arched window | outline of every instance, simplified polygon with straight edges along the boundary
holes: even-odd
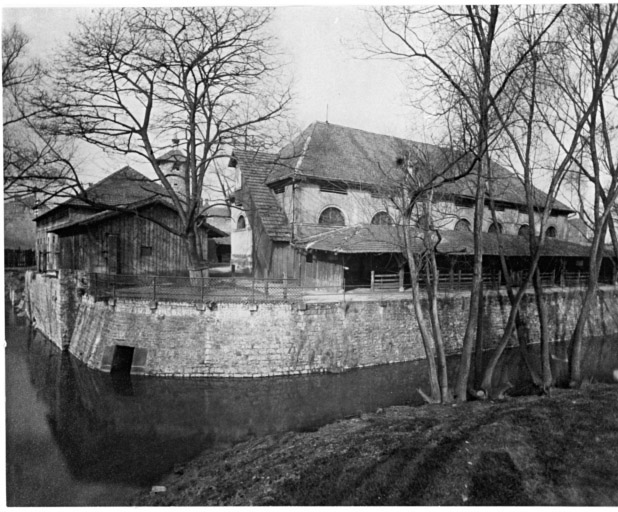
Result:
[[[518,231],[518,236],[529,237],[530,232],[530,228],[529,225],[525,224],[521,226]]]
[[[552,238],[556,237],[557,235],[557,231],[555,227],[553,226],[549,226],[546,231],[546,236]]]
[[[489,227],[487,232],[490,233],[501,233],[503,232],[503,228],[501,224],[499,223],[492,223]]]
[[[345,219],[342,211],[335,207],[329,207],[321,212],[318,223],[321,224],[336,226],[345,226]]]
[[[470,232],[471,230],[471,225],[469,221],[465,219],[459,219],[454,228],[455,231],[463,231]]]
[[[394,224],[392,217],[386,212],[385,211],[381,211],[374,215],[374,216],[371,221],[371,224],[376,225],[390,225]]]
[[[241,215],[238,219],[237,222],[237,230],[246,229],[246,222],[245,217]]]

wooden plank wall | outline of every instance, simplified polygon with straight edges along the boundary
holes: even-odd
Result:
[[[106,252],[107,244],[107,235],[112,234],[119,236],[118,272],[122,274],[170,274],[186,275],[189,264],[187,253],[182,239],[154,223],[144,219],[129,215],[121,215],[91,226],[80,233],[62,237],[63,267],[84,269],[91,272],[108,272],[110,255]],[[173,222],[174,213],[164,208],[157,208],[152,214],[167,222]],[[150,256],[142,255],[142,246],[153,248]]]

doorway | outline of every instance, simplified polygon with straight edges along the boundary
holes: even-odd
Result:
[[[133,361],[134,347],[116,345],[115,348],[110,372],[115,373],[119,373],[130,374]]]

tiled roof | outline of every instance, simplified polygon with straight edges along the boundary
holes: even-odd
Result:
[[[261,221],[269,237],[275,241],[289,241],[291,237],[291,229],[285,214],[279,205],[273,192],[265,183],[268,176],[277,160],[277,155],[251,151],[235,150],[233,155],[242,171],[244,183],[247,187],[250,198],[258,212]]]
[[[331,228],[329,231],[304,237],[295,244],[298,248],[350,254],[355,253],[378,253],[403,252],[404,244],[403,227],[388,225],[360,225],[335,228]],[[487,255],[500,255],[500,246],[506,256],[529,256],[529,246],[526,238],[519,236],[482,233],[483,253]],[[443,254],[451,254],[472,255],[474,251],[473,232],[439,231],[439,241],[436,252]],[[589,252],[589,246],[577,244],[553,238],[547,238],[542,250],[542,256],[587,257]],[[422,233],[418,228],[409,227],[409,241],[414,252],[421,252],[424,248]]]
[[[401,159],[407,155],[421,159],[431,167],[427,172],[434,175],[444,169],[446,162],[454,160],[449,149],[436,146],[327,123],[316,122],[311,125],[294,141],[283,149],[279,156],[279,161],[268,178],[267,184],[272,184],[291,177],[321,180],[332,180],[377,186],[401,180],[404,172]],[[496,164],[492,164],[493,179],[492,184],[494,199],[518,205],[525,205],[525,190],[520,179],[509,171]],[[476,174],[470,174],[454,183],[443,185],[440,191],[447,194],[460,195],[474,197],[476,188]],[[546,196],[542,191],[535,189],[536,204],[540,206],[544,204]],[[568,212],[573,210],[556,200],[553,209]],[[460,168],[465,168],[465,162],[461,161]],[[453,168],[454,173],[462,173]]]
[[[97,210],[128,206],[138,202],[159,197],[167,197],[168,195],[165,189],[137,171],[128,166],[126,166],[87,189],[84,194],[70,199],[36,217],[38,219],[67,206],[89,207],[93,202]]]

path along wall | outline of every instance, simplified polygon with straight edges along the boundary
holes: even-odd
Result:
[[[183,376],[219,376],[252,377],[342,370],[359,367],[422,359],[424,354],[410,299],[322,303],[280,304],[214,304],[211,309],[185,303],[152,302],[140,300],[95,301],[86,294],[80,300],[68,350],[92,368],[109,372],[116,356],[116,363],[130,353],[132,374]],[[551,340],[566,341],[573,330],[581,304],[583,289],[548,289],[546,295]],[[47,292],[37,278],[30,294],[36,303],[37,327],[60,345],[52,336],[65,341],[70,322],[61,321],[54,325],[54,318],[62,318],[62,308],[58,309],[58,283],[47,280]],[[459,350],[467,319],[468,297],[463,294],[441,296],[440,304],[444,338],[449,354]],[[618,288],[606,287],[600,290],[586,327],[585,336],[618,335]],[[484,298],[484,347],[489,348],[499,340],[510,309],[507,297],[493,292]],[[523,300],[523,316],[529,320],[530,340],[538,340],[538,326],[534,296],[531,292]],[[46,308],[50,312],[49,319],[41,323]]]

